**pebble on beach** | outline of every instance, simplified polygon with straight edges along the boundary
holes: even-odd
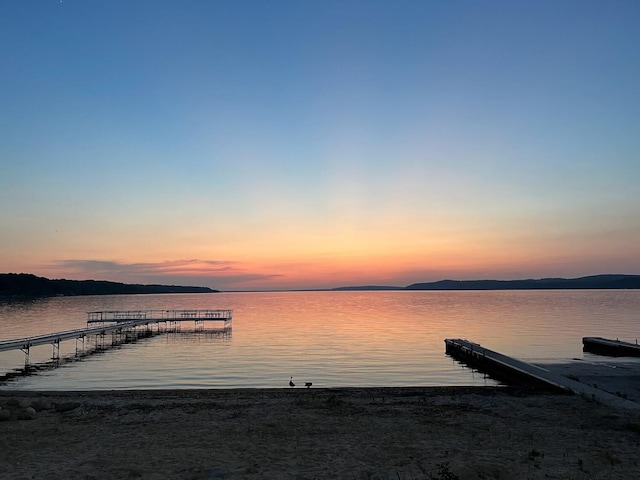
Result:
[[[37,412],[45,410],[49,410],[53,408],[53,403],[49,400],[45,398],[40,398],[33,400],[31,405]]]
[[[31,420],[36,418],[36,412],[34,408],[32,407],[28,407],[23,409],[18,413],[18,420]]]
[[[36,418],[37,412],[54,409],[54,405],[50,399],[42,397],[34,399],[26,398],[18,398],[12,397],[7,399],[0,406],[0,421],[4,421],[13,419],[22,420],[31,420]]]

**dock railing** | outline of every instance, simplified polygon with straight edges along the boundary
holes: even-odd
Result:
[[[149,320],[150,322],[165,321],[182,321],[186,320],[203,321],[221,321],[230,322],[232,319],[233,311],[229,309],[210,309],[196,310],[190,309],[188,310],[161,310],[97,311],[87,313],[87,324],[95,323],[124,322],[135,320]]]

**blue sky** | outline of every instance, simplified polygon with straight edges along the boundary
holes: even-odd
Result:
[[[640,273],[640,60],[640,4],[634,1],[429,2],[91,1],[1,0],[0,9],[0,270],[63,278],[94,278],[130,282],[189,283],[224,289],[313,288],[368,283],[401,285],[444,278],[521,278],[605,273]]]

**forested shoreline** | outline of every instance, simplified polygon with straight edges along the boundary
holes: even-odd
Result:
[[[30,274],[5,273],[0,275],[0,297],[25,297],[58,296],[103,295],[132,294],[196,293],[213,293],[218,291],[207,287],[166,285],[154,285],[128,284],[115,282],[95,280],[82,280],[50,279]]]

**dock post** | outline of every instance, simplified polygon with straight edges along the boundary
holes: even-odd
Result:
[[[204,330],[204,321],[200,319],[195,319],[194,322],[194,331],[198,332]]]
[[[105,331],[102,331],[96,335],[95,350],[100,350],[104,349],[105,345]]]
[[[21,349],[25,354],[25,369],[26,371],[29,367],[30,363],[29,357],[30,351],[30,346],[29,344],[25,344]]]
[[[57,361],[55,360],[59,361],[60,359],[60,338],[56,338],[52,344],[53,348],[52,356],[52,360]]]
[[[78,345],[78,340],[80,340],[82,345],[82,351],[84,354],[84,347],[85,337],[83,334],[83,336],[76,338],[76,346],[75,351],[75,355],[77,358],[79,354]]]

